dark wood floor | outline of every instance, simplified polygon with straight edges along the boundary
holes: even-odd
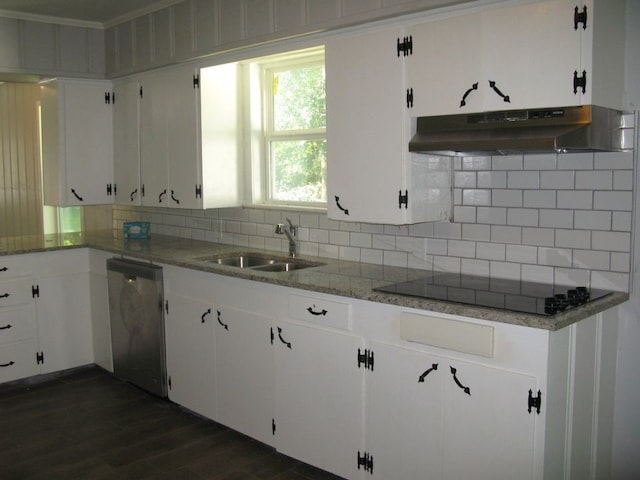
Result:
[[[185,410],[167,401],[163,401],[113,377],[98,367],[87,367],[43,380],[0,385],[0,480],[89,479],[93,480],[162,479],[189,480],[193,479],[240,480],[274,479],[283,480],[327,479],[338,480],[335,476],[276,453],[274,449]]]

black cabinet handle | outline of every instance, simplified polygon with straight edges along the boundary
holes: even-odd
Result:
[[[74,196],[80,201],[84,201],[82,197],[77,193],[75,189],[72,188],[71,191]]]
[[[135,190],[130,193],[130,201],[133,202],[135,197],[138,192],[138,191],[137,187]]]
[[[465,92],[461,100],[460,104],[460,108],[466,105],[466,100],[467,98],[473,91],[478,89],[478,82],[476,82]]]
[[[4,272],[8,271],[8,268],[6,267],[2,267],[1,269],[0,267],[0,272]]]
[[[453,367],[450,367],[451,373],[453,376],[454,381],[459,388],[463,390],[466,394],[470,395],[470,388],[465,386],[461,383],[457,377],[457,369]]]
[[[325,309],[323,309],[320,311],[313,310],[313,308],[312,307],[308,307],[307,310],[311,315],[318,316],[327,316],[325,315],[329,312]]]
[[[5,293],[1,295],[0,294],[0,298],[7,298],[11,295],[9,293]]]
[[[280,341],[284,344],[290,349],[292,349],[291,342],[287,342],[282,336],[282,330],[279,326],[278,329],[278,334]]]
[[[342,211],[345,215],[349,215],[349,210],[344,208],[340,205],[339,200],[340,198],[337,196],[335,196],[336,206],[337,204],[338,209]]]
[[[205,318],[206,316],[211,314],[212,313],[210,308],[202,314],[201,319],[201,323],[205,323]]]
[[[504,102],[510,103],[510,96],[506,95],[496,86],[496,82],[494,81],[489,80],[489,84],[490,88],[492,88],[496,94],[502,98]]]
[[[218,309],[217,311],[217,320],[220,325],[224,327],[227,331],[229,330],[228,325],[228,324],[223,323],[221,317],[221,313]]]
[[[2,327],[0,327],[0,330],[6,330],[12,328],[12,325],[10,324],[8,324]]]
[[[426,376],[430,374],[433,370],[434,371],[438,369],[438,364],[436,363],[434,363],[429,369],[424,372],[419,376],[418,383],[424,383]]]
[[[162,203],[162,198],[167,192],[167,190],[165,189],[159,194],[158,199],[159,203]]]
[[[171,190],[171,198],[175,203],[180,204],[180,201],[175,197],[174,192],[175,194],[174,190]]]
[[[0,367],[7,367],[11,366],[15,364],[15,362],[11,361],[9,362],[4,364],[0,364]]]

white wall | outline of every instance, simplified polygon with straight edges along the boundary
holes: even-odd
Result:
[[[640,407],[640,271],[638,263],[640,256],[640,236],[638,232],[640,221],[640,203],[637,189],[640,184],[640,176],[638,172],[638,148],[636,148],[636,187],[635,210],[635,230],[633,250],[635,254],[632,265],[632,284],[631,299],[620,308],[621,320],[619,332],[618,369],[616,381],[616,393],[615,397],[613,478],[617,480],[635,479],[640,478]],[[627,43],[626,60],[627,64],[626,81],[626,104],[630,110],[640,110],[640,59],[637,48],[640,44],[640,1],[630,0],[627,7]]]

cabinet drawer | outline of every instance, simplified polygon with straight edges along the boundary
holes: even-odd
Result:
[[[289,314],[290,318],[306,321],[318,325],[345,330],[351,330],[351,305],[349,304],[308,296],[291,294],[289,297]]]
[[[29,341],[27,342],[19,342],[0,346],[0,383],[6,382],[35,375],[39,373],[39,369],[36,360],[36,351],[35,342]]]
[[[19,305],[26,304],[33,301],[33,294],[32,292],[33,282],[31,278],[23,278],[19,279],[0,281],[0,307]]]
[[[20,308],[9,308],[0,310],[0,344],[5,344],[23,340],[28,340],[36,337],[35,315],[35,311],[32,305]]]
[[[7,255],[3,256],[0,256],[0,280],[31,275],[33,272],[33,263],[30,257],[25,255]]]
[[[400,325],[401,338],[406,341],[424,344],[470,354],[492,358],[494,353],[494,328],[490,326],[432,316],[421,315],[405,312],[401,314]]]

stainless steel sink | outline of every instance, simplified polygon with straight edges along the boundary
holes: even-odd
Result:
[[[251,268],[255,270],[273,272],[283,272],[325,265],[322,263],[309,261],[297,258],[254,252],[247,253],[231,253],[197,258],[196,260],[239,268]]]

